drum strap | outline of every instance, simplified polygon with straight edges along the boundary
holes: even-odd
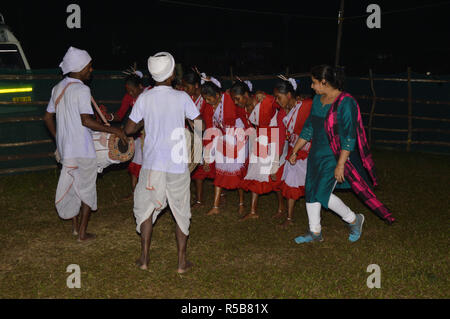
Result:
[[[93,97],[91,95],[91,101],[94,106],[94,107],[102,120],[106,126],[110,126],[110,125],[107,121],[97,104]]]
[[[60,94],[57,98],[55,102],[55,111],[57,106],[58,105],[62,98],[66,90],[71,84],[75,83],[77,82],[71,82],[67,84],[64,88]]]
[[[99,108],[93,97],[91,95],[91,101],[94,106],[95,109],[106,126],[110,126],[103,114]],[[72,84],[76,83],[78,82],[69,82],[64,88],[58,97],[55,102],[55,111],[57,106],[61,100],[67,88]]]

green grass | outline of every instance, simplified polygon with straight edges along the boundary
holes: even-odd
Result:
[[[375,193],[392,211],[398,222],[392,226],[387,226],[363,205],[352,192],[337,193],[354,211],[364,213],[366,217],[363,235],[357,243],[349,243],[347,226],[331,211],[322,211],[323,243],[298,245],[292,240],[308,228],[304,199],[298,200],[295,210],[295,225],[285,231],[276,227],[278,222],[270,218],[277,208],[276,194],[262,196],[259,203],[260,219],[239,223],[237,213],[237,191],[228,191],[222,215],[206,216],[208,206],[193,213],[188,244],[188,256],[195,266],[189,273],[180,276],[175,272],[177,264],[174,229],[175,223],[168,210],[158,220],[154,228],[149,271],[138,270],[134,263],[140,252],[140,240],[136,233],[131,201],[120,201],[129,191],[129,177],[125,170],[112,171],[99,178],[97,184],[99,210],[92,215],[88,230],[97,234],[98,240],[87,245],[78,244],[70,232],[72,222],[59,219],[54,208],[54,198],[58,177],[57,170],[0,177],[0,298],[449,298],[449,257],[448,253],[450,162],[450,156],[375,150],[374,155],[380,184]],[[81,289],[68,289],[66,267],[71,264],[78,264],[81,268]],[[366,284],[369,264],[378,264],[381,268],[381,289],[369,289]],[[205,185],[206,202],[212,205],[213,187],[208,181]],[[248,209],[251,195],[246,193],[246,204]]]

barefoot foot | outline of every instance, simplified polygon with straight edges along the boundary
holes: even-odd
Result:
[[[197,201],[191,206],[191,210],[195,210],[195,209],[203,207],[204,205],[201,201]]]
[[[205,215],[212,216],[210,215],[215,215],[220,213],[220,211],[219,207],[214,207]]]
[[[249,219],[258,219],[259,217],[259,215],[255,212],[250,212],[250,213],[246,215],[239,219],[239,221],[245,221]]]
[[[294,225],[293,220],[290,218],[286,218],[286,220],[282,223],[279,225],[278,226],[279,228],[286,229],[291,226]]]
[[[275,219],[276,219],[284,217],[285,213],[286,212],[282,210],[278,210],[277,213],[276,213],[271,217]]]
[[[78,242],[84,243],[92,241],[96,239],[96,235],[94,234],[87,233],[83,236],[80,235],[78,239]]]
[[[193,266],[192,262],[186,261],[183,267],[183,265],[182,265],[178,267],[177,272],[179,274],[183,274],[190,270]]]
[[[142,261],[145,260],[141,257],[142,258],[137,259],[135,262],[136,265],[139,269],[144,270],[148,270],[148,261],[146,262]]]

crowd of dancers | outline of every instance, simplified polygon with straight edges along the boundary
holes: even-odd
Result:
[[[218,80],[198,71],[197,67],[183,74],[181,81],[175,81],[175,61],[170,53],[162,52],[148,58],[148,68],[156,85],[144,87],[142,73],[135,70],[128,72],[125,84],[127,93],[118,112],[104,114],[108,121],[120,122],[126,119],[126,125],[121,129],[94,124],[84,118],[93,113],[87,98],[89,88],[81,83],[92,73],[92,61],[86,51],[71,48],[63,59],[62,68],[67,77],[54,88],[45,118],[48,127],[56,139],[58,148],[63,150],[63,166],[55,202],[61,217],[73,220],[73,230],[82,242],[96,237],[86,233],[89,211],[96,208],[96,193],[92,189],[93,170],[88,159],[93,157],[90,146],[76,145],[82,151],[73,153],[71,134],[86,134],[84,143],[90,145],[87,129],[111,132],[121,137],[132,136],[135,140],[135,155],[128,168],[131,178],[132,195],[137,232],[141,234],[142,253],[136,264],[142,269],[147,269],[152,227],[158,215],[168,204],[177,224],[176,231],[179,262],[177,271],[182,274],[193,265],[186,259],[186,247],[192,210],[208,205],[208,216],[220,214],[224,190],[238,190],[239,198],[236,208],[239,220],[243,222],[260,217],[259,196],[273,192],[277,194],[278,206],[273,218],[283,218],[282,227],[292,226],[296,201],[304,197],[309,223],[308,231],[294,239],[298,243],[323,241],[320,220],[321,207],[332,210],[349,226],[349,241],[356,242],[362,234],[364,215],[355,213],[334,193],[336,189],[352,189],[365,204],[389,225],[394,219],[388,209],[378,200],[373,191],[377,181],[357,100],[343,90],[343,71],[324,64],[311,68],[311,87],[315,93],[314,97],[300,94],[295,79],[279,76],[271,92],[258,91],[250,81],[237,80],[228,88],[224,88]],[[190,174],[186,164],[173,161],[174,140],[169,138],[174,130],[181,127],[193,129],[195,121],[202,121],[202,160]],[[214,198],[212,203],[205,202],[204,179],[212,179],[214,186]],[[56,131],[51,122],[55,113],[57,127],[73,129],[72,133]],[[244,195],[251,192],[251,207],[244,206]],[[195,185],[195,200],[191,204],[190,187],[191,180]],[[81,85],[67,88],[67,82],[76,82]],[[76,180],[77,173],[86,185]],[[69,111],[69,105],[76,105],[75,110]],[[79,206],[82,222],[78,222]],[[56,109],[55,100],[62,105]]]

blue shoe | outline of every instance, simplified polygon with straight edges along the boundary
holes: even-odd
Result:
[[[322,242],[323,240],[321,233],[318,235],[313,234],[315,233],[309,232],[308,233],[302,236],[297,237],[294,239],[297,244],[313,242]]]
[[[350,242],[356,242],[360,237],[362,233],[362,227],[365,219],[364,216],[365,215],[359,214],[357,215],[356,216],[356,220],[355,224],[349,224],[350,232],[349,238],[348,238]]]

